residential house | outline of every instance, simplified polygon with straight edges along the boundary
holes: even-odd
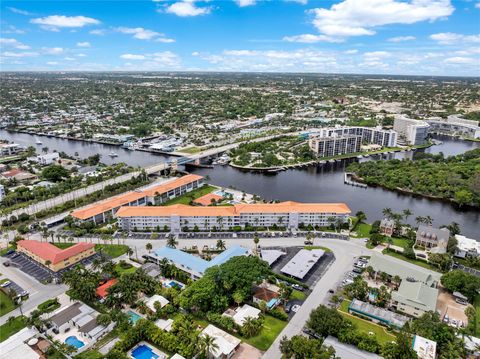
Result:
[[[387,219],[385,218],[381,220],[379,230],[380,230],[380,234],[390,237],[394,234],[395,226],[395,222],[391,219]]]
[[[253,298],[253,302],[257,304],[259,304],[263,301],[265,303],[268,309],[272,309],[279,304],[280,301],[279,296],[280,298],[279,293],[273,291],[264,287],[257,287],[254,291]]]
[[[24,182],[31,181],[37,179],[37,176],[29,172],[17,168],[6,171],[1,174],[1,175],[4,179],[9,180],[15,180],[19,182]]]
[[[435,311],[438,297],[438,289],[429,286],[421,282],[414,282],[407,280],[402,280],[402,281],[397,291],[392,291],[392,306],[398,311],[414,317],[419,317],[429,311]]]
[[[415,244],[419,246],[425,247],[426,250],[433,253],[437,253],[441,254],[446,253],[447,249],[448,241],[450,236],[450,232],[447,228],[443,228],[439,229],[430,226],[420,225],[416,233],[416,240]]]
[[[241,342],[241,340],[230,334],[210,324],[200,333],[200,336],[204,336],[207,335],[213,338],[215,343],[217,347],[210,349],[209,353],[209,357],[215,359],[228,359],[232,358]]]
[[[457,234],[455,237],[457,241],[457,244],[454,256],[461,258],[472,257],[478,257],[480,254],[480,242],[474,239],[468,238],[462,235]]]
[[[241,307],[239,307],[235,309],[229,309],[222,314],[225,316],[227,316],[232,318],[238,326],[243,326],[243,324],[247,318],[258,319],[260,315],[261,311],[257,308],[251,306],[247,304],[245,304]]]

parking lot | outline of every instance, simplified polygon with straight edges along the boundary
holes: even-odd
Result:
[[[14,267],[34,278],[38,281],[42,283],[50,282],[54,280],[60,281],[63,273],[69,270],[69,267],[57,272],[54,272],[23,254],[23,253],[14,252],[5,255],[4,257],[8,259],[7,265]],[[85,266],[91,264],[94,259],[101,255],[97,252],[94,256],[85,259],[79,262]]]
[[[9,280],[8,282],[2,283],[2,289],[7,292],[12,291],[14,292],[16,297],[19,297],[28,295],[29,293],[26,291],[16,283],[13,281]],[[10,283],[7,285],[5,285],[5,283]]]
[[[326,252],[323,256],[311,269],[305,276],[301,282],[306,284],[310,287],[313,287],[315,284],[323,275],[335,258],[332,252]],[[286,254],[280,257],[280,259],[272,265],[272,270],[277,273],[282,274],[281,270],[300,250],[304,248],[302,245],[298,247],[292,247],[282,248],[283,251],[286,251]],[[281,249],[276,247],[269,247],[263,249]]]
[[[457,263],[458,264],[455,264],[453,269],[459,269],[463,271],[480,277],[480,271],[469,267],[467,267],[461,264]]]
[[[440,289],[437,301],[437,310],[440,314],[440,318],[446,323],[452,326],[457,327],[464,327],[468,324],[468,319],[465,314],[465,310],[468,306],[456,302],[452,294],[448,293],[446,290]]]

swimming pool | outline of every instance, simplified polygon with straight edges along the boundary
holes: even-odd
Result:
[[[159,356],[153,352],[152,348],[145,344],[141,344],[143,345],[140,345],[132,351],[131,356],[136,359],[155,359],[159,358]]]
[[[130,322],[133,324],[135,324],[138,320],[142,318],[140,315],[130,310],[127,313],[127,314],[129,317]]]
[[[228,193],[221,190],[218,190],[214,192],[214,194],[224,197],[225,197],[229,194]]]
[[[65,339],[65,343],[78,349],[84,346],[85,344],[85,343],[81,341],[75,336],[70,336]]]
[[[169,288],[173,287],[177,287],[179,289],[183,289],[183,285],[176,281],[172,280],[169,282],[163,282],[163,286]]]

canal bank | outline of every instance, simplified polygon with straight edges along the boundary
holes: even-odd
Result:
[[[433,226],[458,222],[464,235],[479,239],[478,230],[480,219],[480,211],[468,209],[458,209],[448,203],[397,193],[376,187],[361,188],[344,184],[344,174],[346,166],[353,161],[362,161],[382,159],[409,158],[413,157],[413,151],[369,156],[367,159],[350,159],[299,169],[293,169],[276,173],[264,173],[243,172],[228,166],[216,166],[212,169],[200,168],[192,168],[190,172],[209,177],[212,184],[227,187],[232,187],[245,192],[256,194],[268,200],[290,200],[302,202],[346,202],[354,213],[361,210],[365,212],[369,222],[382,218],[382,209],[388,207],[398,212],[408,208],[415,214],[408,221],[413,223],[415,216],[431,216],[434,220]],[[169,161],[170,157],[144,152],[124,150],[122,148],[114,147],[119,156],[113,159],[107,156],[112,150],[112,146],[51,138],[45,138],[43,145],[51,150],[63,151],[71,155],[77,152],[84,158],[100,152],[105,163],[124,162],[133,166],[146,166]],[[419,150],[431,153],[443,152],[445,156],[454,155],[480,147],[480,143],[449,138],[438,137],[442,144]],[[35,137],[31,135],[7,132],[0,129],[0,138],[16,142],[24,146],[35,145]]]

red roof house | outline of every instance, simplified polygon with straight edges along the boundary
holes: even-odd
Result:
[[[25,253],[30,256],[39,257],[33,259],[39,259],[44,262],[49,261],[54,265],[94,248],[95,244],[81,242],[65,249],[61,249],[47,242],[42,242],[35,240],[22,240],[17,243],[17,249]]]
[[[108,281],[97,288],[96,291],[97,296],[103,299],[108,295],[107,290],[118,282],[116,278],[108,280]]]

